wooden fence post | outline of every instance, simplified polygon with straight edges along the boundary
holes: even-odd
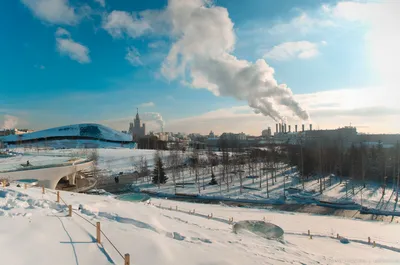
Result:
[[[373,241],[373,247],[377,246],[376,245],[375,241]]]
[[[72,215],[72,205],[69,205],[68,208],[69,208],[69,212],[68,216],[71,217]]]
[[[42,188],[42,194],[45,194],[45,189],[43,185]]]
[[[340,237],[338,233],[337,235],[337,239],[341,238]]]
[[[56,202],[59,203],[60,201],[60,193],[61,192],[57,191],[57,198]]]
[[[371,240],[369,236],[368,239],[368,244],[372,243],[370,242]]]
[[[310,230],[308,230],[308,235],[310,235]]]
[[[130,265],[130,254],[125,254],[125,259],[124,257],[125,261],[124,265]]]
[[[100,226],[100,222],[97,222],[96,225],[96,235],[97,243],[101,243],[100,235],[101,233]]]
[[[24,189],[27,189],[27,184],[24,184]]]
[[[176,211],[178,211],[178,206],[176,206]]]

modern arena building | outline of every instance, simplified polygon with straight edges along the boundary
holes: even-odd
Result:
[[[11,135],[0,137],[0,140],[5,147],[14,147],[18,146],[25,147],[39,147],[62,148],[91,148],[114,147],[122,147],[133,148],[137,145],[132,140],[132,135],[120,132],[105,126],[98,124],[74,124],[76,125],[71,125],[59,127],[28,133],[17,135]]]

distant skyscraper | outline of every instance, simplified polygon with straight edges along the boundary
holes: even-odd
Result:
[[[145,123],[141,124],[143,125],[141,126],[140,118],[138,113],[138,109],[137,108],[137,113],[133,123],[130,123],[129,129],[128,131],[130,135],[131,133],[133,141],[137,141],[141,138],[145,136]]]

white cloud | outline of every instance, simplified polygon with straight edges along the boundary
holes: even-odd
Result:
[[[155,42],[150,42],[148,45],[149,48],[153,49],[162,48],[167,46],[167,43],[164,41],[153,41]]]
[[[80,15],[77,14],[76,9],[70,5],[68,0],[21,0],[23,4],[24,4],[32,11],[34,15],[40,19],[50,23],[57,24],[65,24],[70,25],[77,24],[80,19]]]
[[[95,0],[93,1],[97,2],[100,6],[105,7],[105,0]]]
[[[138,106],[140,107],[144,107],[142,108],[150,107],[154,107],[155,105],[155,103],[153,102],[145,102],[147,103],[143,103]]]
[[[58,50],[60,54],[69,56],[71,59],[77,61],[82,64],[91,62],[89,55],[89,49],[85,46],[77,42],[70,38],[70,35],[68,31],[62,28],[58,28],[56,32],[56,36],[57,36],[56,40],[57,50]]]
[[[286,42],[275,46],[264,55],[264,58],[267,58],[275,60],[288,60],[293,58],[306,59],[316,57],[319,53],[319,44],[307,41],[300,41],[296,42]]]
[[[132,46],[127,48],[127,52],[125,58],[131,65],[136,66],[143,65],[143,64],[140,58],[140,54],[138,50],[134,47]]]
[[[43,70],[45,69],[45,66],[44,65],[40,65],[37,64],[33,66],[38,69]]]
[[[150,24],[145,20],[141,19],[138,14],[134,13],[131,14],[127,12],[123,11],[113,11],[103,19],[103,28],[110,34],[114,37],[121,37],[125,34],[130,37],[136,37],[140,36],[151,29]]]
[[[167,95],[166,98],[168,100],[173,101],[176,99],[171,95]]]
[[[303,12],[299,16],[295,17],[288,22],[284,23],[278,23],[273,26],[269,29],[268,28],[268,33],[273,35],[280,34],[305,34],[320,28],[334,27],[335,25],[334,21],[325,17],[312,17],[307,14]]]
[[[70,33],[68,31],[63,28],[59,27],[58,29],[57,27],[57,30],[55,34],[58,37],[71,37]]]

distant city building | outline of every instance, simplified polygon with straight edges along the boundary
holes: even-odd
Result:
[[[265,137],[271,137],[272,134],[271,129],[272,128],[268,127],[269,128],[262,131],[262,136]]]
[[[246,133],[245,135],[242,131],[242,133],[225,133],[221,134],[220,138],[226,140],[236,140],[243,141],[247,139]]]
[[[145,130],[145,124],[144,122],[141,126],[140,118],[138,113],[138,109],[137,108],[137,113],[133,123],[130,123],[128,133],[132,135],[132,139],[135,141],[137,141],[141,138],[142,138],[146,135]]]
[[[209,136],[208,134],[208,138],[215,138],[215,135],[213,131],[210,131]]]

